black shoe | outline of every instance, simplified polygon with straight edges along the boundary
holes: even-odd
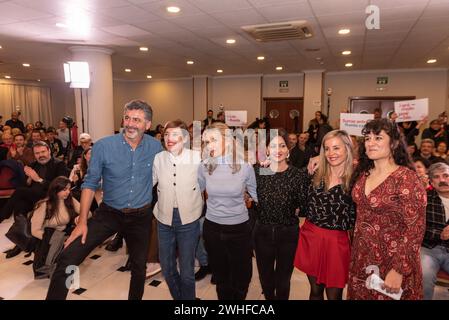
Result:
[[[8,251],[7,251],[6,255],[6,259],[8,259],[16,256],[22,252],[22,250],[17,246],[14,247],[14,248]]]
[[[211,273],[209,266],[200,266],[199,270],[195,273],[195,281],[199,281],[203,279],[209,274]]]
[[[105,248],[108,251],[115,252],[119,250],[123,245],[123,239],[121,236],[117,235],[111,241]]]
[[[212,274],[210,281],[211,284],[216,285],[216,281],[214,275]]]

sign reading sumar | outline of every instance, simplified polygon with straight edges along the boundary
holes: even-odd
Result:
[[[420,99],[404,101],[400,101],[394,102],[394,107],[398,117],[395,122],[418,121],[422,120],[428,116],[428,98],[423,98],[425,99]]]
[[[349,135],[362,136],[362,130],[366,123],[370,120],[374,119],[374,115],[372,114],[345,113],[340,113],[340,130],[345,130]]]

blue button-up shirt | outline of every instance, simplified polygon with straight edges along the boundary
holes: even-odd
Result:
[[[155,155],[163,149],[160,142],[146,134],[135,150],[128,144],[124,138],[122,133],[106,137],[101,139],[93,145],[91,158],[86,176],[82,185],[82,189],[86,188],[93,190],[98,189],[101,181],[103,192],[103,200],[107,205],[119,210],[126,208],[140,208],[152,202],[152,168]]]

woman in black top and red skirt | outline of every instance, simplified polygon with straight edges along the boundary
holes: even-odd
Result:
[[[266,168],[255,167],[257,185],[258,203],[256,208],[257,218],[253,233],[254,245],[259,276],[264,295],[267,300],[288,300],[290,291],[290,281],[294,266],[293,266],[299,231],[299,221],[295,210],[299,208],[301,177],[299,169],[288,164],[289,151],[287,146],[288,136],[285,130],[279,128],[278,133],[270,142],[268,146],[270,166]]]
[[[301,234],[298,244],[294,264],[297,268],[307,274],[311,287],[310,300],[323,300],[325,289],[328,300],[341,300],[343,291],[348,279],[350,256],[350,243],[348,231],[353,228],[355,221],[355,210],[349,189],[350,179],[353,169],[353,155],[352,142],[346,131],[334,130],[325,135],[321,145],[319,167],[314,176],[309,176],[305,170],[302,172],[301,211],[307,218],[301,229]]]

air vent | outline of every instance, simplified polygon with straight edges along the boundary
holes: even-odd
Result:
[[[278,23],[264,24],[258,25],[242,26],[242,29],[252,36],[256,41],[263,42],[290,40],[300,39],[302,40],[310,38],[313,36],[311,28],[305,20],[296,20],[298,21],[293,21]]]

